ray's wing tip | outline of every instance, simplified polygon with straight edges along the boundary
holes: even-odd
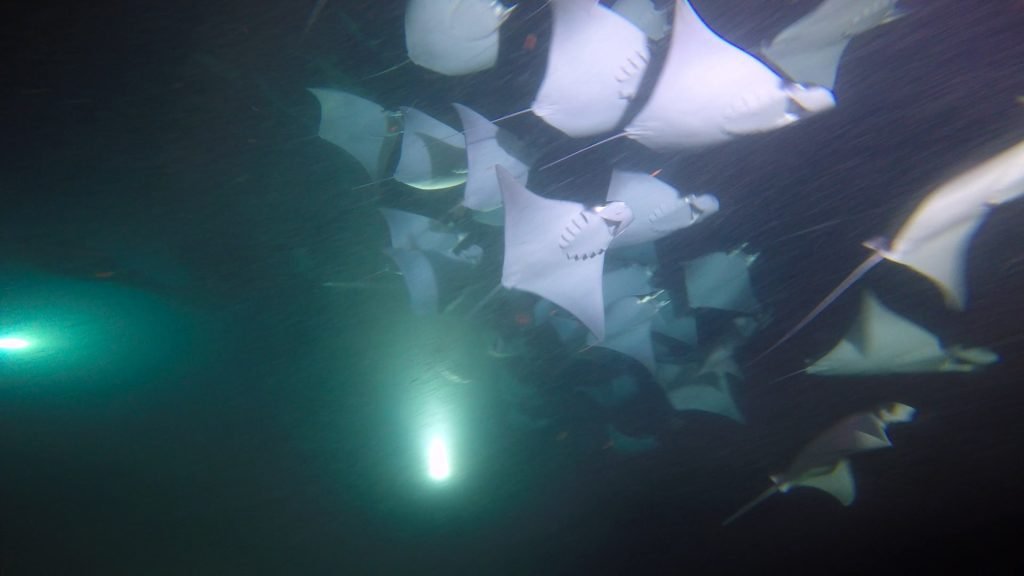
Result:
[[[957,311],[964,311],[966,308],[966,295],[960,290],[941,284],[940,287],[942,289],[944,301],[948,308]]]
[[[882,25],[891,23],[900,20],[905,17],[912,14],[914,11],[913,9],[903,5],[898,0],[894,2],[892,7],[884,17],[880,23]]]
[[[892,402],[879,409],[877,414],[880,419],[887,424],[890,423],[904,423],[912,421],[917,413],[916,409],[908,405],[896,402]]]
[[[501,164],[495,164],[494,169],[497,179],[503,203],[507,206],[509,202],[507,197],[516,194],[516,185],[518,183],[510,171]]]
[[[998,353],[988,348],[982,347],[972,347],[970,348],[959,345],[947,347],[946,351],[957,360],[971,364],[974,369],[979,369],[986,366],[1000,362],[1002,359]]]

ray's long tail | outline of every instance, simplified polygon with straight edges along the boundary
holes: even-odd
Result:
[[[591,144],[568,155],[547,164],[539,168],[538,170],[544,170],[561,163],[578,155],[588,151],[611,141],[627,136],[627,132],[620,132],[620,133]]]
[[[303,38],[307,35],[318,18],[320,14],[326,5],[327,0],[317,0],[317,1],[307,18],[305,25],[302,32],[301,38]]]
[[[472,318],[492,300],[500,291],[503,287],[500,281],[494,288],[467,313],[466,318]]]
[[[770,347],[752,360],[748,365],[755,363],[785,343],[812,321],[858,280],[885,258],[880,251],[876,251],[856,268],[838,285],[810,312],[799,322]]]
[[[778,487],[774,485],[768,488],[755,498],[742,507],[736,512],[721,523],[723,527],[728,525],[754,508],[773,495],[778,492]]]

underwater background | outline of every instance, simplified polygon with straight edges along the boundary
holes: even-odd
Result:
[[[528,106],[539,85],[550,26],[547,13],[521,19],[543,3],[523,1],[504,29],[497,67],[465,77],[446,77],[409,65],[377,75],[405,59],[401,0],[328,0],[305,33],[315,2],[256,1],[67,3],[44,1],[5,9],[0,148],[0,328],[18,325],[40,337],[40,350],[0,354],[0,574],[270,574],[899,573],[936,568],[974,573],[1013,573],[1022,563],[1014,543],[1022,512],[1024,257],[1024,203],[1009,203],[994,212],[972,243],[968,277],[972,301],[965,312],[947,311],[931,283],[898,266],[881,266],[868,279],[892,307],[950,341],[993,348],[1002,361],[977,373],[822,379],[790,374],[829,349],[855,316],[858,299],[847,296],[792,341],[750,367],[737,396],[747,424],[701,415],[678,420],[653,388],[612,414],[586,403],[573,388],[604,377],[605,364],[536,358],[525,367],[487,356],[481,334],[514,306],[474,318],[413,316],[401,278],[384,274],[388,234],[378,205],[442,214],[451,204],[388,183],[368,188],[359,165],[316,136],[320,109],[307,87],[335,87],[371,97],[387,108],[411,104],[458,126],[451,102],[463,102],[491,119]],[[743,245],[761,254],[752,272],[755,290],[774,320],[742,352],[747,362],[766,349],[867,255],[861,241],[890,233],[932,186],[1024,136],[1024,2],[906,1],[900,27],[851,44],[836,91],[841,107],[801,125],[671,160],[619,141],[530,176],[530,189],[551,193],[605,189],[611,162],[664,170],[663,177],[718,194],[723,210],[713,220],[657,243],[664,270],[709,251]],[[893,448],[853,457],[859,497],[849,509],[816,492],[778,495],[726,529],[720,521],[762,490],[808,439],[842,416],[891,400],[915,406],[916,420],[892,429]],[[707,0],[693,3],[722,36],[755,47],[815,4],[808,1]],[[461,431],[450,483],[433,483],[426,474],[417,428],[436,404],[455,408],[450,421]],[[544,387],[547,426],[537,431],[508,426],[501,388],[512,373]],[[530,116],[506,123],[552,161],[581,147]],[[606,449],[608,421],[660,440],[655,451],[629,455]],[[453,370],[461,386],[433,386],[435,381]]]

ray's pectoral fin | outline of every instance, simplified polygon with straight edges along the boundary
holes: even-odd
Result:
[[[981,366],[990,365],[999,362],[1000,358],[998,354],[988,348],[980,347],[967,348],[957,345],[946,348],[946,352],[953,358],[968,365],[972,371]]]
[[[841,459],[833,467],[813,473],[809,473],[804,477],[779,486],[780,492],[787,492],[794,487],[804,487],[817,489],[825,492],[835,498],[844,506],[850,506],[854,501],[856,492],[854,479],[848,459]]]

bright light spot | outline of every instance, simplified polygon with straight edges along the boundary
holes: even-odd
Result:
[[[449,459],[446,446],[443,440],[439,438],[435,438],[429,443],[427,456],[428,460],[428,471],[430,478],[436,481],[444,481],[450,476],[451,472]]]
[[[30,346],[30,342],[24,339],[16,337],[0,337],[0,350],[20,350]]]

